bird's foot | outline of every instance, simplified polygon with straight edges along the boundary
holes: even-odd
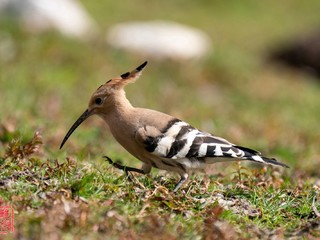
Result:
[[[182,185],[188,178],[188,174],[186,173],[183,175],[182,175],[178,183],[175,187],[173,191],[175,194],[178,190]]]
[[[111,165],[118,169],[123,170],[126,174],[129,180],[131,180],[131,179],[128,173],[131,172],[137,172],[141,174],[145,174],[144,170],[131,167],[125,166],[113,161],[112,159],[107,156],[104,156]]]

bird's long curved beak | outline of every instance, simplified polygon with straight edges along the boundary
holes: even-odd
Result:
[[[91,114],[91,112],[87,109],[76,121],[71,127],[66,135],[63,140],[60,146],[60,150],[62,148],[65,143],[71,135],[81,123],[87,119]]]

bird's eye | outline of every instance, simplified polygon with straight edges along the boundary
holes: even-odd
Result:
[[[95,100],[95,104],[100,105],[102,104],[102,99],[100,98],[96,98]]]

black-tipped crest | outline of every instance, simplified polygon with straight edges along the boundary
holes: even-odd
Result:
[[[146,61],[138,67],[135,69],[138,71],[144,70],[142,69],[147,65],[148,61]]]
[[[122,79],[127,79],[133,76],[143,70],[143,69],[147,64],[149,62],[145,61],[144,63],[139,66],[134,70],[130,72],[122,73],[124,74],[120,75]]]
[[[123,79],[125,79],[130,76],[130,72],[127,72],[121,75],[122,80]]]
[[[126,80],[130,80],[126,82],[128,83],[132,82],[140,76],[141,72],[147,64],[149,62],[145,61],[144,63],[139,66],[135,69],[130,72],[122,73],[124,74],[120,75],[121,79]]]

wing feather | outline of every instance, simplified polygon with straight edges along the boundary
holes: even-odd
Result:
[[[164,130],[155,136],[151,136],[147,130],[152,128],[148,127],[144,127],[145,142],[143,142],[146,150],[152,154],[162,158],[175,160],[184,159],[199,159],[228,158],[228,159],[232,158],[242,160],[249,160],[264,163],[285,166],[284,164],[278,162],[274,159],[271,159],[261,156],[260,152],[249,148],[235,145],[224,139],[201,131],[182,121],[176,121]]]

